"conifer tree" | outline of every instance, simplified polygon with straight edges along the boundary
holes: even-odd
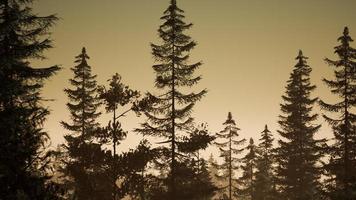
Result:
[[[265,129],[261,132],[260,144],[259,142],[257,154],[258,155],[257,160],[257,167],[255,185],[255,192],[256,190],[255,199],[258,200],[271,200],[275,199],[275,186],[274,173],[273,175],[274,169],[273,164],[274,164],[273,141],[273,137],[271,133],[268,129],[267,125],[265,125]]]
[[[229,112],[227,120],[222,124],[225,125],[225,129],[219,132],[221,133],[217,133],[217,142],[214,142],[220,150],[220,155],[224,160],[222,164],[217,167],[224,172],[221,174],[217,174],[217,178],[224,182],[228,184],[220,188],[220,193],[224,194],[228,196],[229,200],[233,200],[233,195],[236,196],[236,192],[238,188],[235,177],[235,172],[238,168],[236,163],[241,160],[235,156],[241,153],[245,149],[237,147],[244,143],[246,139],[238,139],[239,135],[236,131],[240,130],[236,125],[235,121],[233,120],[231,112]]]
[[[99,192],[94,190],[98,188],[95,182],[96,178],[95,178],[98,168],[95,171],[94,168],[99,166],[102,163],[105,156],[104,152],[102,152],[100,144],[94,143],[96,135],[95,134],[99,126],[98,122],[95,121],[101,113],[96,110],[99,106],[99,100],[96,93],[97,93],[96,75],[92,75],[91,68],[87,62],[88,56],[85,48],[83,48],[81,54],[76,57],[76,61],[77,65],[71,69],[75,76],[69,81],[73,85],[73,89],[68,88],[64,90],[70,101],[67,105],[71,115],[71,122],[61,122],[64,128],[72,133],[65,135],[67,153],[71,159],[66,164],[66,172],[74,181],[74,196],[78,199],[95,199]]]
[[[42,105],[45,98],[41,95],[41,90],[44,86],[44,82],[57,72],[61,68],[54,66],[44,68],[34,67],[30,61],[34,59],[44,59],[43,52],[48,49],[52,48],[52,41],[49,37],[49,29],[53,26],[57,19],[56,15],[42,16],[34,15],[31,6],[32,0],[23,1],[17,0],[1,0],[0,5],[0,123],[0,128],[1,132],[0,141],[0,199],[58,199],[46,183],[48,179],[46,171],[50,153],[45,148],[49,139],[46,131],[42,127],[50,110]]]
[[[257,190],[255,188],[256,171],[257,163],[257,157],[256,153],[257,149],[256,145],[254,144],[254,140],[250,137],[249,145],[246,147],[247,153],[242,159],[242,165],[241,167],[243,171],[242,177],[240,177],[240,183],[241,181],[243,187],[241,190],[240,195],[245,196],[243,197],[248,197],[248,199],[255,200],[256,198],[256,194]]]
[[[139,97],[139,92],[135,90],[130,89],[128,86],[124,85],[121,81],[121,76],[116,73],[112,78],[108,80],[110,86],[108,89],[103,86],[98,87],[99,98],[105,106],[106,112],[112,113],[112,120],[108,124],[106,132],[105,130],[106,135],[101,135],[102,139],[104,139],[106,143],[111,143],[113,148],[113,156],[117,155],[116,154],[116,148],[120,141],[126,137],[127,133],[121,129],[121,124],[118,120],[119,118],[124,116],[127,113],[132,110],[132,106],[126,110],[118,111],[119,106],[122,108],[129,104],[129,103],[133,104],[135,100]]]
[[[310,83],[310,72],[313,70],[308,66],[306,61],[307,57],[303,56],[302,51],[299,51],[299,55],[296,57],[297,63],[294,68],[286,87],[286,95],[282,96],[284,102],[281,106],[282,116],[281,114],[279,122],[281,129],[278,131],[282,139],[279,140],[279,146],[277,150],[277,160],[278,166],[277,170],[279,185],[283,199],[297,200],[320,199],[320,186],[319,179],[321,175],[321,171],[317,164],[322,154],[320,147],[322,140],[315,140],[315,134],[319,129],[321,125],[314,125],[317,118],[317,114],[312,114],[313,105],[317,100],[317,98],[311,98],[311,93],[316,87]]]
[[[338,60],[333,60],[326,58],[325,60],[330,66],[334,67],[334,80],[323,79],[324,83],[331,89],[331,92],[339,97],[339,101],[333,104],[326,103],[325,101],[320,101],[321,107],[326,111],[334,113],[332,116],[323,115],[324,119],[332,126],[334,137],[333,139],[334,143],[329,147],[330,155],[330,160],[326,167],[327,170],[332,177],[329,181],[329,192],[331,199],[346,200],[356,199],[356,127],[355,123],[356,119],[355,109],[356,101],[356,50],[349,45],[354,40],[350,37],[348,28],[344,27],[343,35],[338,38],[338,40],[341,44],[335,47],[335,52],[338,56]]]
[[[83,46],[81,54],[76,57],[76,61],[77,65],[73,68],[71,68],[74,74],[74,78],[69,81],[73,85],[74,89],[68,88],[64,90],[68,97],[70,101],[67,105],[71,115],[72,122],[68,123],[63,121],[61,123],[66,129],[80,135],[80,144],[87,140],[92,140],[94,131],[100,125],[95,121],[101,113],[97,112],[97,109],[99,105],[99,100],[96,96],[97,89],[97,84],[95,79],[97,75],[92,75],[91,66],[88,65],[87,60],[89,57],[86,52],[86,50]],[[68,139],[73,137],[69,136]]]
[[[153,68],[156,74],[155,86],[161,91],[161,95],[154,95],[148,92],[148,97],[155,102],[145,113],[147,117],[147,122],[142,124],[142,128],[136,130],[145,135],[155,136],[166,139],[161,143],[164,149],[161,157],[166,157],[165,161],[170,163],[170,172],[168,176],[169,182],[168,193],[169,197],[165,197],[173,200],[178,198],[177,185],[183,182],[178,180],[178,168],[185,168],[186,164],[180,160],[184,157],[177,147],[179,143],[187,143],[187,141],[180,141],[180,138],[192,129],[193,118],[190,116],[195,103],[201,99],[206,92],[206,90],[197,93],[191,92],[186,94],[187,89],[197,84],[201,78],[200,76],[194,76],[194,72],[203,64],[199,62],[192,64],[188,64],[190,52],[197,44],[187,35],[184,32],[192,27],[191,23],[188,24],[183,21],[184,17],[184,11],[179,8],[175,0],[171,0],[169,7],[164,11],[164,15],[160,19],[164,21],[158,30],[159,35],[162,40],[162,45],[151,44],[153,57],[158,64],[154,65]]]
[[[119,173],[118,167],[127,167],[122,165],[126,162],[120,163],[119,157],[117,155],[116,149],[122,140],[126,138],[127,132],[121,128],[121,124],[118,120],[127,113],[132,110],[132,106],[126,110],[122,110],[119,112],[118,108],[122,109],[128,104],[133,104],[135,100],[139,97],[139,92],[131,89],[129,87],[122,83],[120,75],[116,73],[112,78],[108,80],[110,87],[101,86],[98,88],[99,98],[104,103],[105,107],[107,113],[112,113],[112,119],[105,128],[101,129],[98,137],[102,145],[103,144],[112,145],[112,158],[108,164],[109,170],[112,174],[107,174],[110,180],[109,181],[112,186],[112,199],[117,199],[117,194],[118,190],[116,182],[120,176],[125,176]]]

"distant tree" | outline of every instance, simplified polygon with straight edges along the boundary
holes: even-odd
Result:
[[[209,200],[214,196],[214,192],[215,192],[217,188],[212,181],[212,179],[208,170],[208,166],[206,161],[202,158],[200,158],[198,167],[196,168],[195,177],[195,186],[193,191],[195,191],[196,196],[195,200]]]
[[[242,161],[242,165],[241,167],[243,171],[241,178],[240,176],[240,181],[243,187],[242,188],[240,192],[240,195],[249,198],[247,199],[255,200],[256,198],[256,192],[258,192],[255,187],[256,177],[257,157],[257,148],[252,138],[250,138],[249,145],[246,147],[247,153],[241,160]]]
[[[219,193],[219,188],[220,188],[224,185],[225,185],[223,180],[222,182],[219,176],[218,177],[219,173],[219,166],[217,161],[214,157],[213,154],[210,154],[208,161],[208,166],[209,176],[214,186],[217,188],[215,192],[214,193],[214,197],[213,195],[212,199],[218,199],[220,194]]]
[[[45,82],[61,68],[54,66],[43,68],[34,67],[29,60],[38,59],[44,59],[43,52],[48,49],[52,48],[52,41],[49,37],[49,30],[58,19],[55,15],[44,16],[44,17],[33,14],[31,7],[32,0],[23,1],[19,0],[1,0],[0,5],[0,123],[0,128],[1,132],[0,141],[0,199],[58,199],[54,185],[50,183],[47,171],[48,163],[51,156],[51,152],[46,150],[49,138],[46,131],[42,127],[50,110],[42,105],[46,99],[40,94]]]
[[[163,92],[159,95],[154,95],[148,92],[148,97],[155,102],[145,113],[148,119],[148,122],[142,124],[142,128],[135,130],[144,135],[155,136],[166,139],[162,143],[162,158],[166,163],[170,163],[168,176],[169,186],[167,199],[180,199],[179,195],[183,195],[183,193],[177,193],[178,184],[183,185],[183,182],[178,180],[180,175],[178,170],[185,170],[187,164],[184,160],[183,152],[179,152],[178,143],[186,144],[191,137],[186,137],[184,141],[180,141],[181,136],[188,134],[192,130],[193,119],[190,115],[195,104],[198,101],[206,94],[206,89],[198,93],[193,93],[184,94],[182,88],[189,88],[198,83],[201,77],[193,75],[195,71],[201,65],[201,61],[193,64],[188,64],[189,56],[190,51],[197,45],[188,35],[184,34],[184,31],[191,28],[192,24],[187,24],[183,21],[184,15],[184,11],[178,8],[175,0],[171,0],[169,7],[164,11],[164,15],[160,18],[164,21],[158,30],[159,35],[162,40],[162,45],[151,44],[153,57],[159,64],[152,66],[156,74],[155,86]]]
[[[202,147],[198,147],[196,152],[192,151],[189,151],[192,159],[189,165],[193,170],[192,176],[185,177],[187,181],[188,179],[191,183],[191,187],[195,190],[189,190],[193,193],[190,195],[193,199],[200,200],[211,199],[211,198],[216,190],[217,189],[212,180],[209,173],[207,163],[205,159],[201,157],[200,149],[204,150],[207,146]],[[204,140],[208,140],[202,144],[209,144],[216,138],[209,136],[207,126],[208,125],[203,123],[194,130],[190,135],[193,136],[188,140],[190,140],[184,148],[187,149],[191,148],[191,145],[196,148],[198,144],[194,145],[195,141],[200,144]]]
[[[278,132],[282,138],[278,141],[279,145],[276,158],[278,164],[277,171],[279,185],[283,199],[297,200],[320,199],[320,186],[319,179],[321,175],[321,169],[317,166],[322,153],[320,146],[323,141],[315,139],[315,134],[319,129],[321,125],[314,125],[317,118],[317,114],[311,114],[313,107],[318,98],[310,98],[311,93],[316,87],[310,83],[310,72],[313,70],[307,65],[306,61],[307,57],[303,56],[302,51],[299,51],[299,55],[296,57],[297,63],[294,68],[286,87],[286,95],[282,95],[285,104],[281,104],[281,110],[284,115],[280,115],[279,123],[281,128]]]
[[[265,125],[265,129],[261,132],[260,142],[258,146],[257,157],[257,166],[255,185],[255,200],[271,200],[276,199],[275,194],[276,193],[275,188],[274,166],[273,167],[274,162],[273,143],[273,137],[271,133],[268,129],[267,125]]]
[[[104,162],[105,154],[101,149],[101,145],[95,142],[96,134],[99,124],[96,120],[101,113],[96,110],[100,104],[97,95],[96,75],[92,75],[91,68],[87,62],[88,56],[85,48],[83,48],[81,54],[76,57],[76,61],[77,65],[70,69],[74,72],[74,77],[70,81],[74,88],[72,89],[68,88],[64,90],[70,101],[67,105],[71,115],[71,122],[61,122],[64,128],[73,133],[65,134],[66,146],[70,159],[66,164],[66,173],[73,178],[74,190],[74,197],[80,200],[83,199],[87,200],[94,199],[102,192],[96,191],[99,187],[94,182],[100,178],[96,174],[100,171],[100,165]]]
[[[240,130],[236,125],[236,124],[232,117],[232,115],[229,111],[227,120],[222,124],[225,125],[225,129],[219,132],[221,133],[217,133],[217,140],[215,143],[220,151],[220,155],[224,160],[222,164],[218,164],[218,169],[223,172],[216,175],[220,181],[223,181],[228,184],[220,188],[220,193],[227,195],[229,200],[233,200],[233,195],[236,196],[236,192],[233,192],[238,190],[237,181],[235,178],[235,172],[238,168],[236,163],[241,160],[235,156],[241,153],[245,149],[237,147],[242,145],[245,141],[245,139],[238,139],[239,135],[236,131]]]
[[[338,60],[331,60],[327,58],[325,60],[329,65],[335,68],[334,72],[335,78],[334,80],[323,79],[324,83],[331,88],[331,92],[339,97],[340,101],[333,104],[326,103],[325,101],[320,101],[321,107],[326,111],[333,113],[332,117],[323,114],[324,119],[332,126],[334,136],[333,140],[334,142],[330,147],[330,160],[326,167],[327,171],[331,174],[331,179],[329,179],[329,192],[331,199],[346,200],[356,199],[356,127],[355,123],[356,119],[355,111],[356,99],[356,50],[349,45],[353,40],[349,35],[349,31],[347,27],[345,27],[342,36],[337,39],[341,44],[335,47],[335,52],[339,58]]]

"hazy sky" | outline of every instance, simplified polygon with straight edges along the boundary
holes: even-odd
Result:
[[[183,0],[177,0],[179,7],[186,11],[186,22],[193,22],[194,26],[189,33],[198,42],[198,46],[192,51],[192,61],[202,60],[204,64],[198,72],[204,78],[195,89],[208,88],[208,94],[195,108],[194,116],[197,122],[208,122],[211,132],[216,132],[222,129],[222,124],[230,110],[241,129],[240,134],[244,137],[258,138],[266,123],[275,135],[276,134],[281,96],[285,91],[286,82],[293,67],[299,49],[303,50],[305,56],[311,58],[307,61],[313,69],[311,81],[319,87],[313,94],[329,101],[334,99],[321,81],[322,77],[332,78],[332,70],[323,62],[324,57],[335,58],[332,48],[338,44],[336,40],[342,33],[344,26],[349,26],[351,35],[356,39],[356,0]],[[34,63],[40,67],[59,63],[64,69],[46,84],[43,96],[57,100],[48,104],[52,112],[47,121],[45,127],[49,132],[54,146],[64,141],[63,135],[68,132],[60,126],[59,122],[64,119],[68,120],[69,113],[65,105],[68,100],[62,89],[70,86],[68,80],[73,76],[69,68],[74,65],[74,57],[80,53],[82,47],[85,46],[90,57],[89,63],[98,77],[98,84],[104,84],[116,72],[122,75],[124,82],[134,89],[142,91],[153,91],[154,75],[151,67],[154,63],[151,55],[150,42],[158,42],[157,29],[161,23],[160,19],[170,0],[39,0],[34,3],[35,12],[43,15],[57,13],[61,19],[52,31],[56,46],[45,54],[49,59]],[[123,145],[123,150],[134,145],[143,137],[135,135],[131,130],[145,120],[130,113],[122,122],[127,131],[131,131],[129,138]],[[321,118],[320,121],[324,127],[318,134],[322,136],[331,136],[328,126]],[[108,116],[102,116],[101,121],[107,125]],[[314,112],[320,112],[318,107]]]

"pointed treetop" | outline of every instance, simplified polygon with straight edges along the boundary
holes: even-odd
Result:
[[[270,130],[269,132],[268,127],[269,126],[265,125],[265,129],[260,133],[270,133]]]
[[[348,36],[349,34],[349,30],[347,26],[345,27],[343,32],[344,36]]]
[[[231,112],[228,112],[228,119],[231,120],[232,119],[232,115]]]
[[[305,57],[303,54],[302,50],[299,50],[299,51],[298,55],[295,59],[300,61],[301,63],[306,59],[308,59],[308,57]]]
[[[299,50],[299,55],[297,56],[303,56],[302,50]]]
[[[352,42],[353,42],[353,40],[350,36],[349,34],[349,30],[347,26],[344,27],[343,35],[338,38],[337,40],[341,42],[343,46],[344,45],[349,46],[349,43]]]
[[[251,146],[252,145],[254,144],[254,141],[252,137],[251,137],[249,142]]]
[[[79,60],[75,61],[78,63],[78,62],[82,62],[85,63],[86,61],[86,59],[90,59],[91,58],[87,55],[86,50],[86,48],[84,47],[83,46],[81,54],[75,57]]]
[[[224,125],[227,124],[232,124],[236,125],[235,121],[232,119],[232,115],[230,111],[228,114],[228,119],[223,123]]]

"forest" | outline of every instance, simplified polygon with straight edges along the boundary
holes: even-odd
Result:
[[[271,131],[268,124],[259,124],[258,141],[252,137],[242,137],[238,119],[245,117],[232,112],[224,112],[225,118],[216,119],[223,128],[217,132],[210,129],[210,125],[194,117],[194,106],[203,103],[210,90],[200,83],[204,75],[203,62],[191,58],[198,43],[187,32],[193,27],[178,0],[167,0],[167,7],[161,14],[157,33],[159,40],[150,44],[152,60],[151,72],[155,75],[150,91],[139,91],[125,83],[125,79],[118,70],[105,82],[99,82],[90,63],[96,58],[90,58],[90,49],[83,47],[73,57],[74,64],[70,68],[71,72],[70,87],[61,88],[66,96],[66,118],[59,123],[65,131],[57,134],[64,135],[64,142],[54,148],[50,148],[51,138],[44,127],[52,111],[45,102],[57,100],[43,94],[43,87],[66,66],[56,65],[39,68],[32,61],[41,62],[46,58],[44,52],[54,48],[51,32],[61,19],[59,15],[42,15],[32,10],[33,0],[0,0],[0,200],[153,200],[356,200],[356,49],[352,47],[352,27],[345,26],[334,39],[339,44],[329,51],[333,56],[324,59],[325,67],[334,71],[331,79],[320,77],[333,99],[315,93],[316,85],[310,79],[313,68],[303,50],[295,49],[295,58],[285,58],[293,61],[281,100],[277,131]],[[128,151],[122,150],[122,144],[132,133],[141,137],[138,146],[132,145]],[[140,119],[134,130],[125,130],[125,119],[129,113]],[[320,133],[322,127],[319,118],[330,128],[331,139]],[[208,147],[215,147],[215,151],[206,156]],[[105,123],[98,120],[102,115],[108,116]],[[317,105],[322,111],[315,110]]]

